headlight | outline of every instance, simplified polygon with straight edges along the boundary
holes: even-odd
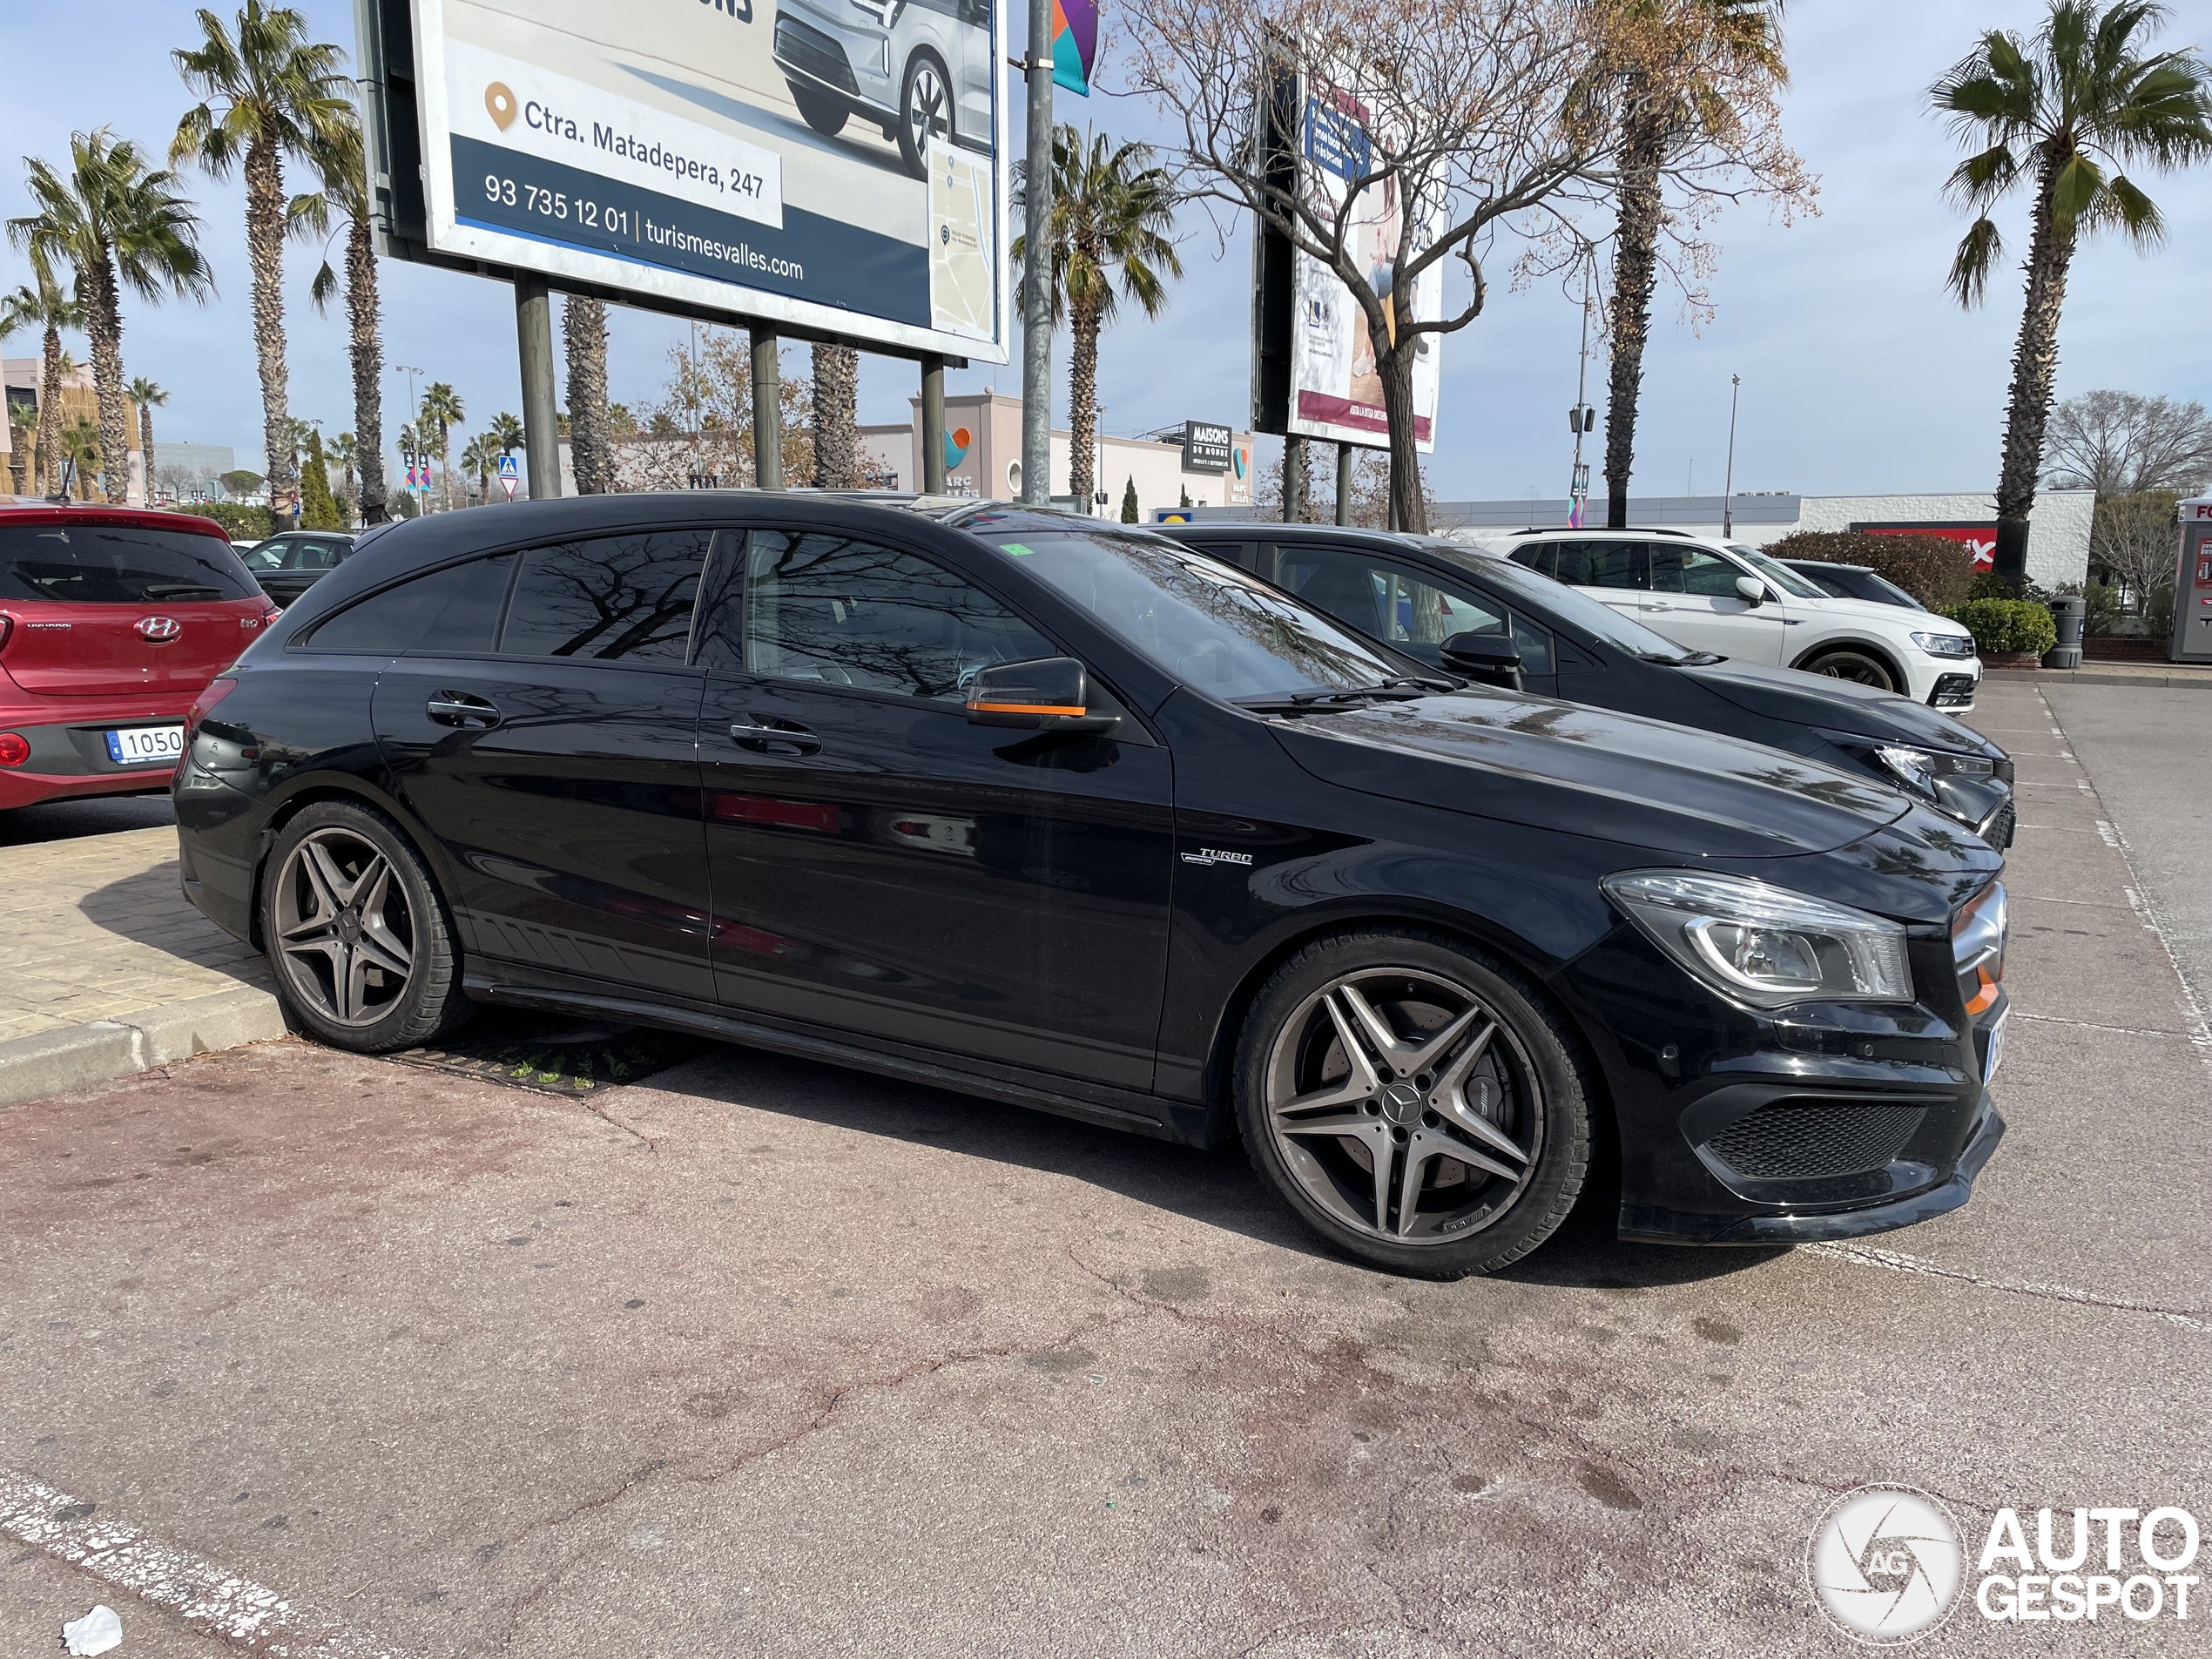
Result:
[[[1974,641],[1970,634],[1956,634],[1925,632],[1913,632],[1911,637],[1914,643],[1931,656],[1947,658],[1964,658],[1975,655]]]
[[[1696,978],[1726,995],[1764,1008],[1811,1000],[1911,1001],[1913,993],[1903,927],[1882,918],[1744,878],[1671,871],[1649,871],[1607,876],[1601,887],[1639,928]]]
[[[1937,780],[1945,778],[1989,779],[1995,774],[1995,763],[1988,758],[1923,750],[1902,745],[1878,745],[1874,752],[1892,774],[1922,794],[1933,798],[1937,792]]]

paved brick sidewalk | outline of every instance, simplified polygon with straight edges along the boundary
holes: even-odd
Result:
[[[159,826],[0,848],[0,1042],[116,1017],[246,985],[266,989],[271,981],[260,956],[208,922],[185,899],[179,887],[175,828]]]

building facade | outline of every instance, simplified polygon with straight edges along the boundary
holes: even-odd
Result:
[[[1252,498],[1253,449],[1251,433],[1231,432],[1222,467],[1186,467],[1182,442],[1107,436],[1098,438],[1094,468],[1097,492],[1107,498],[1091,509],[1107,518],[1118,518],[1128,489],[1135,486],[1140,522],[1150,522],[1155,509],[1182,505],[1249,509]],[[946,398],[947,492],[987,499],[1015,499],[1021,494],[1022,399],[989,390]],[[920,399],[910,399],[913,415],[907,424],[862,426],[860,429],[863,469],[873,487],[919,493],[922,477]],[[1051,432],[1050,495],[1063,501],[1069,492],[1070,435],[1065,429]]]

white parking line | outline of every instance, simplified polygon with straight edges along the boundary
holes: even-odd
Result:
[[[2199,1314],[2102,1297],[2069,1286],[2031,1281],[2012,1281],[1944,1266],[1903,1252],[1856,1244],[1814,1243],[1798,1246],[1799,1251],[1859,1265],[1960,1282],[1998,1291],[2140,1314],[2193,1331],[2212,1331],[2212,1322]]]
[[[190,1552],[167,1546],[132,1527],[94,1518],[94,1507],[26,1475],[0,1468],[0,1534],[44,1551],[177,1616],[192,1629],[241,1645],[253,1651],[301,1659],[403,1659],[400,1652],[344,1629],[336,1621]]]

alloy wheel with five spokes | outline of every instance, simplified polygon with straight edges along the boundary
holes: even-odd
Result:
[[[319,1016],[343,1028],[366,1028],[384,1020],[404,995],[415,973],[415,926],[404,888],[389,858],[368,838],[347,826],[333,826],[313,830],[293,847],[280,866],[272,899],[275,950],[293,992]]]

